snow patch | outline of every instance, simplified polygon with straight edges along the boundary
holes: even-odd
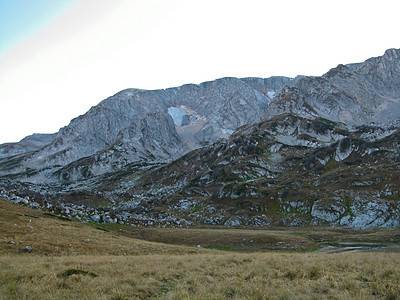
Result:
[[[178,108],[176,107],[169,107],[168,110],[168,114],[170,115],[174,122],[176,126],[180,126],[187,125],[189,118],[184,108],[182,106]]]

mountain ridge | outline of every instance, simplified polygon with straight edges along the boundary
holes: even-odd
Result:
[[[399,185],[395,179],[400,169],[399,141],[400,115],[400,49],[388,49],[383,56],[368,59],[364,62],[338,66],[319,77],[301,76],[290,78],[276,76],[269,78],[223,78],[196,85],[190,84],[174,88],[150,91],[135,89],[126,89],[104,100],[60,130],[54,139],[31,152],[19,153],[0,159],[0,184],[2,196],[17,202],[53,207],[62,213],[72,217],[97,221],[129,223],[140,226],[190,226],[201,224],[232,226],[302,226],[329,225],[359,228],[400,227]]]
[[[252,88],[245,82],[254,83],[255,79],[248,78],[243,81],[237,78],[224,78],[196,85],[190,84],[180,87],[161,90],[148,91],[136,89],[126,89],[104,100],[90,109],[87,113],[72,120],[68,126],[61,128],[54,140],[37,152],[25,157],[22,162],[23,168],[38,169],[47,168],[54,173],[59,165],[64,166],[78,159],[103,153],[112,160],[111,165],[117,160],[134,161],[149,160],[168,161],[210,142],[211,143],[222,137],[226,137],[239,126],[256,121],[271,99],[259,91]],[[290,80],[282,77],[261,80],[256,84],[263,87],[263,91],[278,92],[268,87],[269,82],[276,88]],[[187,124],[176,124],[168,109],[175,109],[181,112],[187,119]],[[111,158],[115,152],[119,153],[118,158]],[[21,172],[20,167],[15,173]],[[40,176],[40,180],[46,177]]]
[[[388,49],[383,56],[369,59],[362,63],[345,65],[341,64],[319,77],[302,77],[292,85],[286,87],[278,98],[265,111],[262,118],[269,118],[275,115],[289,112],[306,116],[310,118],[320,116],[336,122],[342,122],[351,126],[374,122],[384,125],[394,123],[398,125],[399,120],[400,94],[399,88],[400,84],[400,51],[396,49]]]

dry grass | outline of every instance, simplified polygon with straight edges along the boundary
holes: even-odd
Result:
[[[0,200],[0,299],[377,299],[400,299],[400,255],[396,253],[351,253],[329,254],[305,253],[239,253],[218,251],[150,242],[120,235],[118,229],[114,232],[108,232],[86,225],[49,216],[40,211],[29,209]],[[260,231],[233,231],[196,229],[192,231],[162,230],[146,230],[141,233],[159,239],[165,233],[164,239],[177,243],[187,238],[186,244],[196,243],[201,240],[210,244],[227,239],[244,241],[242,237],[265,239]],[[307,235],[297,231],[280,235],[280,230],[266,234],[271,242],[281,239],[293,240],[297,243]],[[32,246],[32,252],[22,251],[26,245]],[[375,232],[372,238],[381,237],[382,232]],[[397,234],[390,231],[392,237]],[[189,239],[192,233],[194,240]]]
[[[127,255],[150,254],[182,254],[203,252],[206,250],[150,242],[126,237],[77,222],[48,215],[41,211],[31,209],[10,203],[0,198],[0,254],[16,254],[23,253],[26,246],[30,246],[32,250],[31,254],[48,255],[102,255],[106,254],[119,255],[127,254]]]
[[[358,230],[347,228],[319,227],[305,228],[274,228],[262,229],[218,228],[214,227],[181,229],[171,228],[138,228],[127,226],[121,226],[114,229],[115,225],[101,224],[99,226],[109,230],[120,230],[119,233],[123,235],[144,240],[177,245],[195,246],[200,245],[207,248],[241,252],[256,252],[273,250],[298,251],[310,251],[318,249],[323,245],[337,245],[345,242],[378,244],[396,247],[400,250],[398,246],[400,242],[400,229],[390,229]]]
[[[207,228],[192,228],[186,229],[164,228],[125,228],[121,233],[124,235],[150,241],[179,245],[194,246],[199,245],[211,249],[219,249],[228,251],[251,252],[255,252],[271,250],[289,250],[304,251],[317,248],[319,244],[310,239],[293,233],[289,231],[269,230]]]
[[[161,255],[139,256],[77,256],[55,257],[6,256],[0,257],[0,298],[7,299],[183,299],[375,299],[399,299],[400,291],[400,256],[393,253],[352,253],[325,255],[318,254],[240,253],[230,253],[226,255]]]

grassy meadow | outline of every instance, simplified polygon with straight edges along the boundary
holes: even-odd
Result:
[[[139,229],[126,226],[83,224],[49,215],[41,211],[29,209],[0,200],[0,299],[400,299],[400,252],[389,251],[373,252],[320,253],[312,251],[328,240],[333,241],[381,242],[388,240],[398,243],[399,230],[357,232],[346,230],[323,229],[307,230],[254,230],[240,229],[236,230],[199,228],[193,229]],[[287,247],[270,250],[275,245],[300,245],[304,248],[294,251]],[[32,251],[26,250],[25,246],[30,246]]]

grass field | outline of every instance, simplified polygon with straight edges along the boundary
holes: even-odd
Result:
[[[144,240],[179,245],[193,246],[200,245],[205,248],[239,252],[255,252],[275,250],[305,252],[314,251],[322,248],[327,245],[344,245],[347,243],[357,245],[367,244],[372,245],[390,247],[392,251],[400,251],[400,229],[372,230],[355,230],[348,228],[333,228],[329,227],[299,228],[241,229],[239,228],[232,229],[220,228],[191,228],[185,229],[163,228],[138,228],[122,226],[117,225],[118,231],[122,235]],[[97,226],[109,230],[115,230],[115,225],[109,225],[105,224]]]
[[[43,211],[31,209],[10,203],[0,198],[0,254],[19,254],[23,253],[26,246],[32,247],[31,255],[105,255],[123,255],[124,253],[128,255],[151,254],[184,254],[201,252],[204,249],[191,248],[179,246],[162,244],[135,239],[125,237],[115,233],[105,231],[89,225],[47,214]]]
[[[0,200],[0,299],[400,299],[400,256],[398,252],[383,252],[323,254],[309,251],[327,241],[381,242],[392,239],[395,244],[399,234],[398,230],[360,232],[322,228],[311,230],[247,230],[205,229],[201,228],[184,230],[146,229],[140,230],[117,226],[87,225],[54,217],[37,210],[33,210]],[[307,246],[301,251],[267,251],[269,246],[282,242],[296,244],[302,243]],[[23,250],[29,245],[33,251]],[[257,246],[241,246],[253,243]]]
[[[230,253],[223,255],[210,254],[178,255],[115,256],[94,255],[90,256],[61,256],[57,257],[39,256],[1,256],[0,261],[0,294],[3,299],[181,299],[375,299],[398,299],[400,292],[400,258],[398,254],[388,253],[347,253],[326,255],[320,254],[254,253],[250,254]]]

